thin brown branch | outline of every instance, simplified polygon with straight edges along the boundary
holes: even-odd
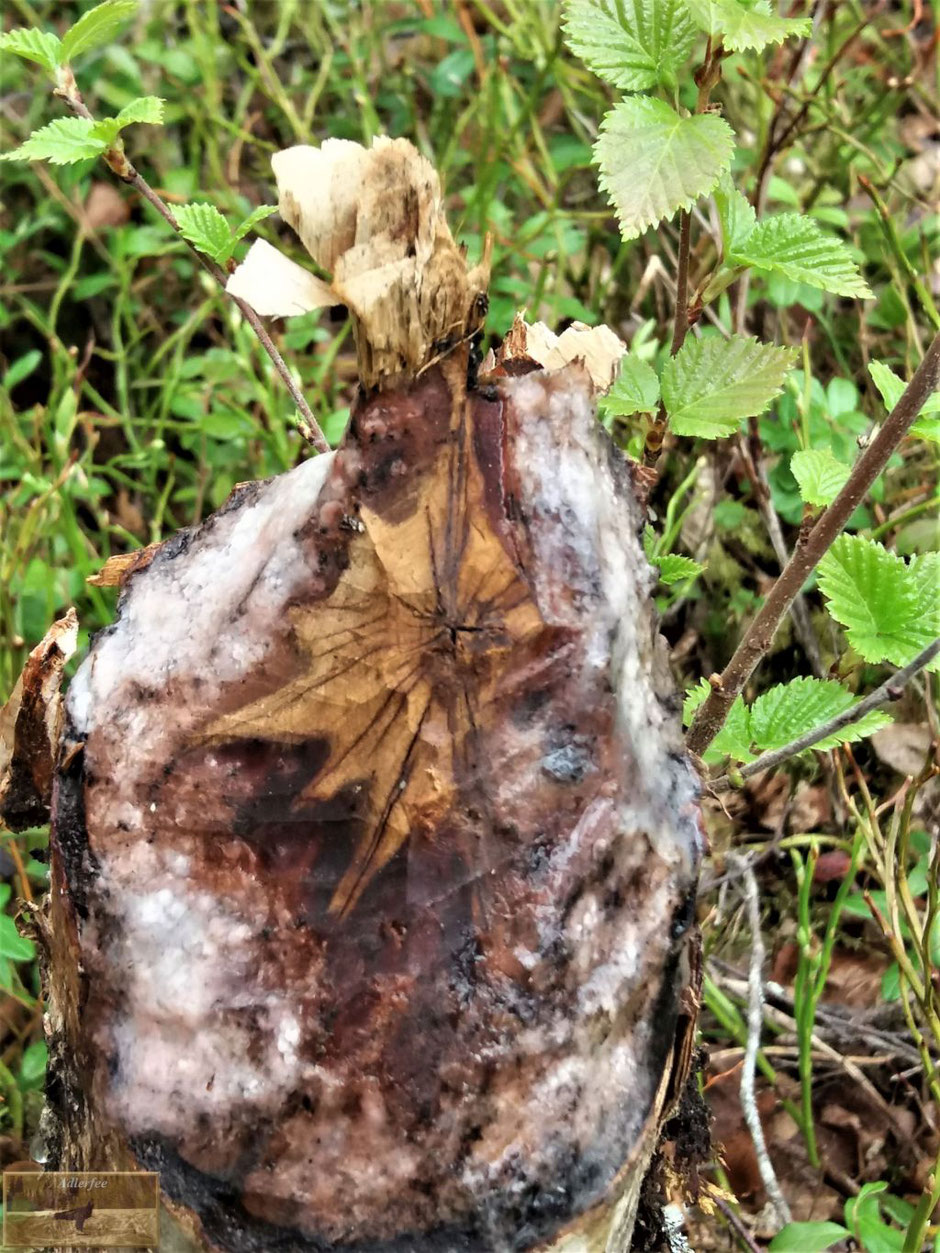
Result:
[[[187,245],[201,266],[225,291],[228,275],[219,265],[197,249],[182,233],[180,226],[168,205],[146,181],[126,156],[122,143],[119,139],[103,156],[110,169],[124,182],[133,187],[148,202]],[[230,296],[254,332],[288,390],[299,414],[298,427],[303,438],[321,452],[329,452],[329,445],[306,400],[291,374],[279,351],[254,310],[245,302],[237,297]],[[55,92],[75,115],[94,121],[94,117],[87,108],[70,73],[63,75],[62,84]]]
[[[858,721],[871,711],[899,698],[904,687],[940,653],[940,637],[861,701],[819,726],[779,748],[765,753],[741,768],[737,773],[742,779],[746,779],[778,765]],[[710,792],[719,793],[730,789],[734,782],[727,774],[708,784]]]
[[[689,750],[701,756],[721,728],[733,703],[759,662],[768,651],[781,621],[808,577],[840,533],[916,419],[924,403],[940,382],[940,337],[939,333],[933,340],[913,377],[879,432],[858,458],[847,482],[835,500],[822,513],[803,543],[799,544],[722,674],[712,679],[712,692],[698,710],[686,736]]]
[[[678,258],[675,319],[673,337],[670,352],[674,357],[683,345],[689,326],[688,291],[691,228],[691,212],[685,209],[680,215],[680,234]]]

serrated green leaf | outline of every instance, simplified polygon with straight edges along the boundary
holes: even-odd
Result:
[[[139,0],[105,0],[105,2],[83,14],[69,31],[62,37],[60,61],[67,62],[89,49],[101,46],[108,42],[121,26],[137,12]]]
[[[0,161],[15,160],[47,160],[54,164],[69,164],[100,155],[108,147],[108,143],[95,134],[95,124],[92,120],[78,117],[59,118],[34,133],[17,149],[0,155]]]
[[[780,748],[849,709],[858,702],[852,693],[837,681],[805,677],[772,687],[753,702],[750,712],[750,730],[753,741],[762,752]],[[856,741],[891,723],[891,716],[879,709],[862,716],[859,720],[818,742],[811,751],[825,751],[843,743]]]
[[[593,72],[614,86],[631,91],[641,91],[656,85],[674,83],[677,71],[690,54],[696,35],[696,31],[683,0],[567,0],[564,11],[566,40],[571,50],[585,62]]]
[[[20,935],[15,925],[13,918],[5,914],[0,914],[0,955],[12,961],[29,961],[35,957],[35,947],[32,941]]]
[[[0,51],[8,51],[22,58],[39,64],[54,76],[61,59],[61,43],[57,36],[50,32],[27,28],[17,28],[0,35]]]
[[[904,391],[907,384],[888,366],[880,361],[871,361],[868,368],[871,377],[882,398],[886,408],[889,412],[895,407]],[[920,411],[922,415],[912,426],[909,433],[914,436],[940,443],[940,415],[940,399],[940,391],[936,391],[927,397]]]
[[[265,219],[277,211],[277,205],[264,205],[256,208],[235,229],[232,242],[237,243],[254,228],[257,223]]]
[[[913,560],[910,567],[903,559],[888,551],[878,542],[853,535],[841,535],[822,559],[818,568],[819,587],[829,602],[829,612],[845,629],[849,643],[864,660],[871,662],[888,661],[899,666],[905,665],[934,640],[940,630],[940,610],[936,580],[940,555],[932,554]],[[929,668],[940,669],[940,658],[936,658]]]
[[[154,124],[162,122],[164,101],[156,97],[143,97],[130,102],[114,117],[105,117],[95,121],[92,134],[105,142],[108,146],[113,145],[120,133],[126,126],[136,123],[149,123]]]
[[[811,19],[794,19],[782,18],[773,13],[769,4],[746,5],[735,0],[687,0],[689,10],[697,25],[712,38],[721,37],[725,47],[734,52],[742,51],[746,49],[759,50],[769,45],[780,43],[792,36],[806,36],[812,31]]]
[[[615,416],[629,416],[636,413],[652,413],[658,405],[660,390],[659,378],[649,364],[633,354],[627,354],[621,359],[619,375],[603,400],[604,410]]]
[[[755,755],[751,750],[750,719],[749,712],[740,694],[733,703],[723,726],[703,755],[703,760],[707,765],[716,764],[728,756],[741,763],[747,763],[753,760]],[[688,726],[697,710],[710,694],[712,689],[707,680],[702,678],[697,686],[687,690],[683,706],[683,724]]]
[[[780,391],[795,356],[794,350],[774,347],[749,337],[733,336],[730,340],[688,337],[677,355],[667,362],[662,374],[662,393],[671,428],[676,434],[706,438],[719,438],[734,433],[741,419],[760,414]]]
[[[666,554],[652,559],[651,563],[658,569],[659,581],[667,585],[671,585],[695,577],[704,571],[704,566],[690,558],[679,554]]]
[[[225,218],[213,205],[203,202],[182,206],[174,209],[174,215],[179,224],[182,235],[200,251],[220,263],[228,257],[234,242],[230,228]]]
[[[122,128],[131,124],[162,124],[164,115],[164,99],[153,96],[148,96],[135,99],[121,109],[117,115],[116,120]]]
[[[828,449],[809,449],[795,452],[791,459],[790,467],[799,487],[802,500],[811,505],[827,505],[833,501],[850,476],[850,468],[836,459]]]
[[[600,169],[600,183],[616,209],[624,239],[635,238],[652,225],[693,204],[696,199],[711,192],[723,171],[729,167],[734,147],[734,135],[726,121],[710,113],[683,117],[663,101],[647,97],[632,97],[622,101],[606,114],[593,154]]]
[[[790,279],[840,295],[864,299],[873,296],[843,241],[825,231],[812,219],[800,214],[790,213],[769,217],[759,221],[750,233],[735,246],[730,259],[737,265],[745,264],[779,273]]]
[[[733,186],[729,174],[724,174],[713,193],[721,224],[723,244],[723,255],[727,260],[734,252],[736,247],[747,239],[756,225],[756,212],[745,196]]]
[[[910,435],[936,443],[940,443],[940,416],[923,416],[914,422],[909,431]]]
[[[833,1244],[850,1236],[848,1229],[836,1223],[826,1221],[790,1222],[772,1239],[768,1247],[768,1253],[825,1253]]]

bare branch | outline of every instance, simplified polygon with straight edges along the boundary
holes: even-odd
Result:
[[[821,725],[777,749],[766,752],[737,772],[740,777],[746,779],[776,766],[858,721],[870,711],[899,698],[904,687],[940,653],[940,636],[905,667],[898,671],[860,702]],[[708,784],[709,790],[716,793],[728,790],[733,786],[733,780],[726,774]]]
[[[764,990],[762,968],[766,956],[761,932],[759,894],[753,870],[746,858],[736,858],[741,866],[751,934],[751,950],[748,983],[747,1041],[741,1070],[740,1091],[742,1110],[753,1142],[763,1184],[782,1228],[791,1221],[790,1209],[781,1189],[768,1153],[755,1095],[755,1070],[763,1023]]]
[[[770,648],[778,626],[807,579],[844,527],[916,419],[926,399],[940,385],[940,337],[939,333],[933,340],[916,372],[879,432],[858,458],[847,482],[834,501],[822,513],[803,543],[798,545],[722,674],[713,681],[713,690],[697,712],[689,729],[686,742],[690,751],[701,755],[721,728],[733,703],[757,665]]]

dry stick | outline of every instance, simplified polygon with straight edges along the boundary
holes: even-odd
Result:
[[[899,670],[868,696],[830,720],[777,749],[766,752],[736,772],[740,778],[745,779],[774,767],[859,720],[870,711],[899,698],[903,689],[910,680],[927,666],[940,652],[940,636],[905,667]],[[716,793],[729,790],[736,782],[728,775],[723,775],[707,785],[709,790]]]
[[[321,452],[330,452],[330,447],[305,398],[293,378],[280,353],[254,310],[239,297],[230,296],[251,327],[287,388],[300,414],[298,425],[302,437]],[[182,233],[180,226],[169,207],[144,179],[126,156],[120,140],[102,155],[110,169],[124,182],[134,187],[143,198],[147,200],[180,238],[184,240],[200,264],[225,291],[228,276],[219,265],[197,249]],[[75,115],[94,121],[93,116],[85,105],[72,77],[69,73],[54,94],[59,95]]]
[[[791,1214],[768,1154],[761,1121],[756,1103],[755,1086],[756,1061],[763,1024],[763,1002],[764,996],[762,971],[765,953],[760,924],[760,905],[757,885],[753,870],[745,858],[739,858],[741,866],[751,934],[751,951],[748,982],[747,1042],[741,1071],[740,1090],[742,1110],[753,1142],[762,1181],[768,1196],[771,1201],[781,1227],[791,1222]]]
[[[722,674],[711,678],[712,691],[695,715],[686,740],[689,750],[699,755],[703,753],[723,725],[731,706],[759,662],[769,649],[781,620],[808,577],[840,533],[916,419],[926,399],[940,385],[940,336],[939,332],[928,348],[920,365],[881,429],[857,460],[848,480],[833,503],[825,509],[804,541],[799,544]]]

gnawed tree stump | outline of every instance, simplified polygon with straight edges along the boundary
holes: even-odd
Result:
[[[348,292],[367,378],[341,448],[268,482],[245,486],[204,525],[169,542],[128,579],[115,625],[99,637],[68,691],[66,734],[55,793],[49,977],[52,1068],[46,1129],[52,1163],[61,1167],[157,1169],[171,1222],[165,1246],[239,1250],[447,1251],[628,1249],[639,1185],[658,1135],[690,984],[689,941],[699,849],[695,777],[681,749],[677,700],[656,631],[629,467],[595,419],[591,376],[577,362],[548,372],[520,354],[474,383],[468,343],[481,315],[479,276],[458,268],[435,219],[431,258],[447,255],[447,300],[425,285],[422,300],[439,322],[395,341]],[[401,247],[429,232],[420,195]],[[373,224],[344,238],[350,251],[382,235]]]

